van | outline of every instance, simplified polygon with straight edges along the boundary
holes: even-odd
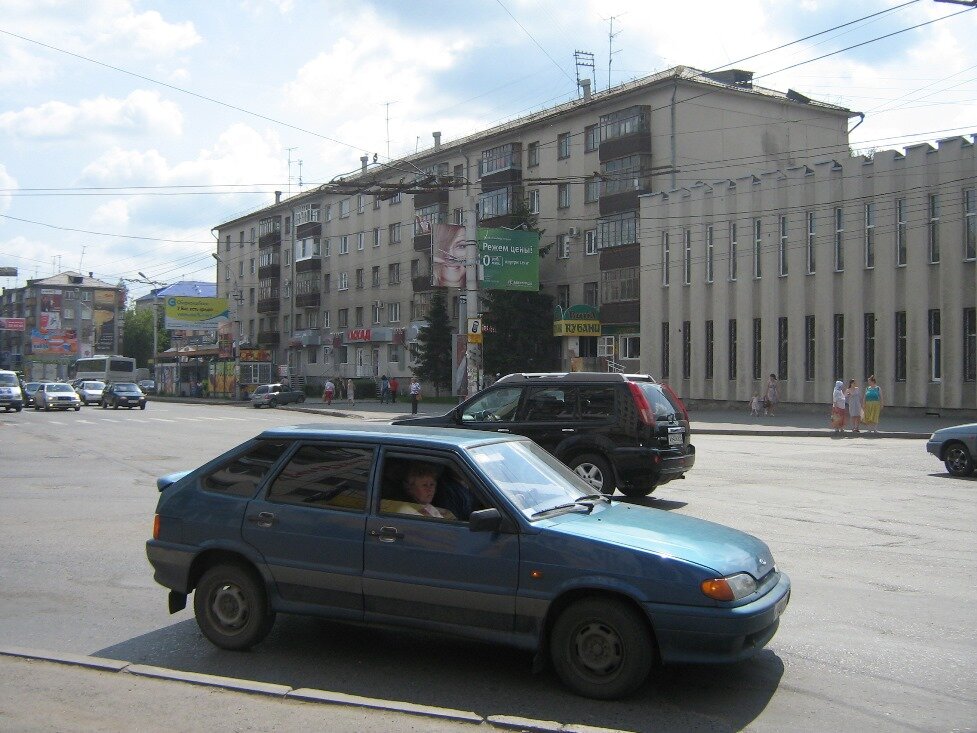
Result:
[[[23,408],[24,404],[24,399],[17,373],[12,371],[0,370],[0,405],[7,413],[12,409],[19,413]]]

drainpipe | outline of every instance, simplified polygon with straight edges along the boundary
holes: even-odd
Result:
[[[671,99],[670,112],[671,129],[670,134],[671,164],[671,172],[670,177],[671,183],[670,187],[673,191],[676,187],[676,168],[677,164],[676,137],[676,107],[677,85],[677,79],[673,83],[673,90]]]

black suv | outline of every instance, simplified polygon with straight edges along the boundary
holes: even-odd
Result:
[[[651,376],[614,373],[573,372],[569,373],[520,373],[507,375],[442,416],[394,420],[398,425],[432,425],[520,434],[529,437],[572,468],[595,488],[606,494],[612,494],[616,488],[628,497],[648,495],[659,485],[680,477],[695,464],[695,449],[690,440],[690,421],[684,405],[668,386],[657,382]]]

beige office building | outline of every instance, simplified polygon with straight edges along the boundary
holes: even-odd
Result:
[[[977,408],[977,148],[974,137],[955,137],[937,143],[877,152],[871,158],[845,156],[643,196],[641,203],[641,369],[660,374],[690,399],[748,401],[773,372],[779,378],[781,400],[828,405],[835,381],[876,375],[886,404],[940,411]]]
[[[754,86],[750,72],[732,71],[708,74],[683,66],[595,94],[584,84],[579,99],[444,144],[435,132],[433,148],[386,164],[375,164],[365,156],[355,172],[217,226],[218,295],[230,298],[234,312],[234,342],[269,351],[275,364],[288,364],[294,376],[317,383],[327,376],[410,375],[409,348],[426,316],[431,294],[431,225],[444,222],[483,227],[511,226],[518,203],[526,202],[552,251],[541,262],[541,288],[563,306],[585,304],[600,307],[601,336],[559,338],[558,363],[592,368],[637,368],[642,354],[640,314],[653,307],[638,296],[639,250],[648,243],[639,215],[640,194],[691,185],[696,181],[738,177],[754,170],[785,169],[814,160],[848,154],[849,110],[811,100],[795,91],[783,93]],[[461,315],[463,291],[448,290],[453,315]]]

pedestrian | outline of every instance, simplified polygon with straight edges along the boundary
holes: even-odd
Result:
[[[395,403],[398,391],[399,385],[399,380],[395,376],[391,378],[389,383],[391,392],[391,403]]]
[[[346,392],[347,400],[350,406],[355,407],[355,385],[352,378],[348,378],[346,381]]]
[[[421,398],[421,386],[416,377],[412,377],[409,388],[409,393],[411,401],[411,414],[417,415],[418,403]]]
[[[761,401],[757,392],[755,392],[750,402],[751,416],[755,417],[760,415]]]
[[[381,404],[385,403],[389,399],[390,395],[390,382],[387,375],[383,374],[381,378],[380,383],[380,400]]]
[[[850,379],[846,393],[848,410],[852,425],[852,433],[860,433],[859,429],[862,417],[862,396],[860,387],[855,379]]]
[[[775,416],[776,407],[779,400],[779,384],[776,375],[772,373],[769,376],[764,398],[764,414],[771,416]]]
[[[868,428],[869,432],[877,434],[878,430],[878,425],[882,408],[882,401],[881,390],[877,383],[875,376],[871,375],[868,379],[868,382],[863,399],[863,414],[862,423]]]
[[[832,397],[831,418],[831,426],[835,433],[843,433],[847,420],[847,409],[844,385],[842,381],[838,380],[835,384]]]
[[[326,404],[331,406],[332,400],[334,396],[335,392],[335,385],[328,377],[324,385],[323,396],[323,400]]]

